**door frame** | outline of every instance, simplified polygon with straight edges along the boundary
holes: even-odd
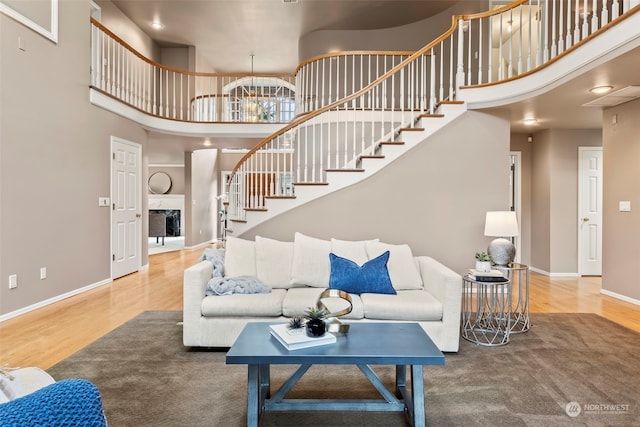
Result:
[[[111,204],[110,215],[110,276],[113,281],[114,275],[114,240],[114,202],[117,188],[114,188],[114,163],[114,156],[116,145],[127,145],[135,149],[138,160],[137,164],[138,188],[137,205],[140,209],[140,215],[138,219],[138,227],[137,231],[138,235],[136,239],[136,249],[138,261],[136,268],[140,271],[142,264],[142,240],[143,236],[142,221],[142,145],[116,136],[111,136],[111,140],[109,157],[110,179],[110,200]]]
[[[583,245],[580,228],[582,224],[582,218],[583,216],[581,211],[582,201],[582,191],[583,193],[582,181],[581,154],[586,151],[599,151],[603,159],[603,146],[578,146],[578,166],[577,213],[577,268],[579,277],[583,276],[585,269],[583,257],[584,256]],[[602,275],[602,233],[603,221],[602,217],[603,213],[603,171],[601,168],[600,191],[597,210],[600,212],[600,225],[598,245],[598,249],[600,261],[600,269],[599,274],[588,274],[595,276]]]

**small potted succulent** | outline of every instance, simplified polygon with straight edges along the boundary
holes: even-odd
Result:
[[[326,330],[326,325],[324,319],[327,314],[325,310],[315,307],[309,307],[306,312],[305,318],[307,319],[306,326],[306,331],[308,336],[313,337],[318,337],[323,336]]]
[[[480,272],[489,272],[491,269],[491,260],[489,256],[486,252],[476,252],[475,254],[476,262],[475,269]]]
[[[294,316],[289,320],[289,324],[288,325],[289,329],[301,329],[304,325],[303,317],[299,316]]]

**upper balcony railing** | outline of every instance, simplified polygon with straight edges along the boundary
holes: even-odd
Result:
[[[299,66],[294,75],[284,75],[200,73],[176,69],[159,64],[146,58],[96,20],[91,19],[92,47],[91,86],[130,106],[157,117],[188,122],[288,123],[296,116],[327,105],[360,89],[388,71],[413,53],[405,51],[355,52],[339,52],[320,56],[307,60]]]
[[[97,21],[91,19],[91,86],[112,97],[132,107],[151,115],[167,119],[192,122],[238,122],[249,123],[264,122],[289,123],[295,116],[295,79],[293,75],[235,74],[201,73],[174,69],[147,59]]]
[[[258,144],[235,166],[228,186],[229,216],[241,220],[246,219],[246,211],[266,209],[265,203],[268,198],[294,197],[296,185],[325,184],[327,172],[334,170],[359,170],[360,159],[377,154],[382,143],[394,139],[402,128],[413,127],[418,115],[434,112],[438,103],[456,99],[461,87],[487,85],[521,77],[541,69],[612,26],[628,12],[636,13],[638,1],[598,0],[519,0],[483,13],[453,16],[451,27],[441,36],[399,63],[368,84],[352,84],[353,93],[326,96],[326,87],[332,87],[331,67],[317,66],[318,70],[330,70],[314,73],[313,78],[303,78],[303,103],[298,107],[309,111]]]

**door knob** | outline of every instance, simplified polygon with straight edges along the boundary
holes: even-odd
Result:
[[[585,222],[589,222],[589,218],[582,218],[582,221]]]
[[[138,213],[136,214],[136,218],[141,218],[142,215]]]

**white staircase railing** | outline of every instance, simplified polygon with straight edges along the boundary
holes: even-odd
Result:
[[[346,96],[325,89],[330,85],[334,89],[331,67],[311,66],[324,71],[313,74],[318,80],[313,84],[299,74],[298,83],[304,82],[298,107],[305,111],[313,109],[264,140],[243,157],[233,171],[228,187],[228,211],[231,219],[246,222],[246,211],[265,210],[268,198],[294,198],[296,185],[327,185],[327,173],[337,171],[356,173],[361,171],[360,164],[363,158],[378,156],[380,146],[386,143],[397,143],[396,136],[405,128],[412,128],[420,115],[434,115],[438,103],[454,101],[460,87],[492,84],[528,75],[582,44],[600,32],[605,31],[627,12],[636,12],[635,1],[601,0],[520,0],[487,12],[453,17],[451,27],[441,36],[399,63],[368,84],[355,83],[356,77],[352,77],[351,87],[358,90]],[[311,75],[312,71],[302,72]]]
[[[300,115],[323,107],[339,100],[361,89],[381,76],[414,53],[406,51],[350,51],[330,53],[312,58],[300,64],[296,70],[296,109]]]

